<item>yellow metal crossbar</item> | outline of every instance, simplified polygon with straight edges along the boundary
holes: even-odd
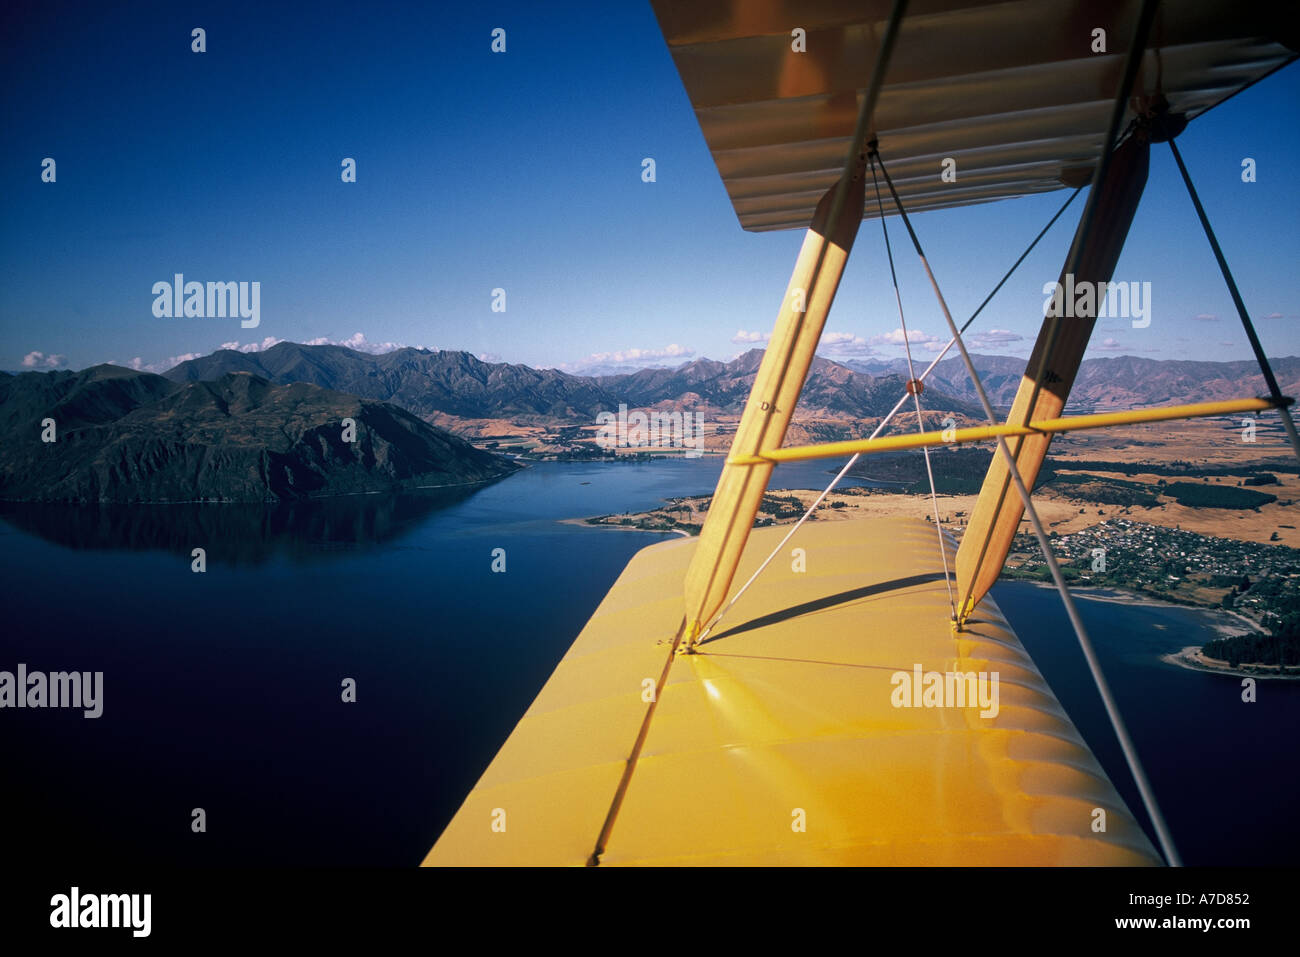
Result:
[[[1189,418],[1262,411],[1279,406],[1272,399],[1254,398],[1218,401],[1150,409],[1110,412],[1034,421],[1025,425],[1007,424],[908,434],[769,450],[753,455],[728,458],[727,465],[754,465],[826,458],[990,440],[1005,436],[1051,433]]]

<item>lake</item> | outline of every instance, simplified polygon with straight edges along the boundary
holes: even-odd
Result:
[[[100,508],[0,505],[0,564],[6,587],[0,669],[104,671],[103,717],[88,721],[76,710],[4,709],[0,750],[9,783],[7,851],[52,863],[121,861],[207,866],[418,864],[633,553],[667,535],[564,524],[559,519],[651,508],[667,497],[711,493],[722,462],[710,457],[631,463],[545,463],[485,487],[399,496],[360,496],[284,506],[159,506]],[[1293,682],[1262,681],[1257,704],[1241,704],[1239,680],[1169,667],[1157,657],[1210,636],[1199,611],[1080,600],[1080,607],[1185,860],[1189,863],[1281,863],[1296,850],[1294,752],[1300,725],[1300,688]],[[994,594],[1036,662],[1136,813],[1139,803],[1055,593],[1026,583],[1004,582]],[[829,477],[824,462],[778,466],[772,488],[823,488]],[[206,549],[206,573],[191,572],[192,548]],[[339,700],[345,678],[356,681],[356,705]],[[206,812],[207,833],[190,831],[195,807]],[[505,549],[506,574],[491,572],[494,549]]]

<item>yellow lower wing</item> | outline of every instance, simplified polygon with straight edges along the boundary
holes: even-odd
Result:
[[[810,523],[791,544],[796,552],[777,559],[724,624],[692,654],[670,654],[681,621],[681,582],[697,541],[684,539],[649,546],[634,557],[424,861],[425,865],[583,865],[589,861],[643,724],[646,737],[610,829],[600,864],[933,865],[1159,864],[1159,857],[1010,628],[989,600],[961,634],[953,634],[933,527],[921,520],[875,520]],[[901,672],[913,677],[919,672],[998,674],[998,709],[900,706]],[[740,570],[746,577],[786,530],[756,529]],[[647,726],[648,696],[667,664],[667,678]],[[1094,830],[1099,809],[1105,812],[1105,831]]]

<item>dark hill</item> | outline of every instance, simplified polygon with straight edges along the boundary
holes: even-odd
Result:
[[[461,485],[495,479],[516,469],[514,463],[479,449],[395,406],[357,398],[304,383],[281,386],[247,373],[227,373],[212,381],[177,384],[161,377],[103,365],[75,373],[31,373],[0,379],[0,425],[6,438],[0,448],[0,498],[39,501],[158,502],[196,501],[259,502],[415,487]],[[41,420],[52,417],[58,430],[56,443],[41,442]],[[343,442],[343,418],[356,420],[356,442]]]

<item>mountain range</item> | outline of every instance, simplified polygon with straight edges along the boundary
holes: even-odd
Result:
[[[679,407],[711,414],[739,414],[749,394],[764,352],[756,348],[727,363],[703,358],[674,368],[654,368],[616,375],[583,376],[513,364],[485,362],[468,353],[405,348],[376,356],[337,346],[307,346],[284,342],[256,354],[225,350],[180,364],[163,374],[173,382],[200,382],[232,372],[248,372],[276,383],[306,382],[364,397],[392,402],[422,417],[449,416],[470,419],[510,418],[522,421],[592,423],[599,412],[617,411],[618,407]],[[814,360],[799,405],[801,413],[866,418],[885,415],[903,392],[905,377],[896,373],[865,375],[845,365],[819,357]],[[979,410],[968,401],[937,393],[930,400],[934,407],[972,414]]]
[[[466,352],[404,348],[378,356],[332,345],[309,346],[285,342],[255,353],[224,350],[182,363],[161,376],[104,364],[84,370],[0,375],[0,499],[36,501],[161,502],[201,501],[262,502],[419,487],[468,485],[504,476],[518,465],[474,446],[434,422],[467,431],[475,420],[573,426],[593,424],[599,414],[620,407],[691,411],[720,419],[741,413],[764,354],[756,348],[728,362],[700,359],[672,368],[653,368],[611,375],[583,376],[517,364],[485,362]],[[1084,360],[1071,396],[1070,409],[1131,408],[1264,394],[1263,381],[1253,363],[1156,360],[1127,356]],[[905,359],[832,361],[818,356],[813,362],[797,412],[813,435],[832,421],[857,427],[888,412],[904,392]],[[981,418],[976,395],[959,357],[941,361],[925,382],[926,412]],[[1024,372],[1024,359],[984,355],[972,357],[994,405],[1009,406]],[[1300,359],[1289,357],[1272,362],[1280,384],[1291,395],[1300,389]],[[355,422],[355,442],[344,437],[344,420]],[[57,440],[41,441],[51,419]]]
[[[376,356],[337,346],[308,346],[285,342],[255,354],[224,350],[182,363],[163,374],[169,380],[182,383],[205,381],[233,372],[248,372],[279,384],[302,382],[363,397],[394,403],[423,418],[498,419],[576,424],[593,422],[597,413],[616,410],[621,402],[632,408],[678,408],[718,415],[740,414],[764,352],[753,349],[728,362],[700,358],[673,368],[650,368],[622,374],[585,376],[515,364],[485,362],[466,352],[404,348]],[[1160,360],[1126,356],[1084,359],[1071,396],[1069,411],[1144,407],[1264,394],[1264,385],[1255,363]],[[868,418],[884,416],[903,393],[907,373],[906,359],[837,361],[816,357],[800,399],[798,416]],[[941,361],[927,379],[923,402],[926,409],[982,418],[976,393],[959,356]],[[1009,408],[1025,370],[1025,359],[978,354],[972,358],[994,406]],[[1293,394],[1300,388],[1300,358],[1273,359],[1273,367],[1284,391]]]
[[[1140,408],[1266,395],[1267,389],[1257,364],[1253,360],[1220,362],[1180,360],[1158,360],[1129,356],[1084,359],[1071,391],[1067,412]],[[972,360],[994,407],[1005,408],[1011,405],[1026,367],[1026,359],[973,354]],[[932,388],[967,402],[978,403],[978,397],[959,355],[942,360],[926,380],[926,395]],[[1300,388],[1300,357],[1269,359],[1284,394],[1295,396]],[[872,375],[906,372],[905,358],[885,361],[849,360],[844,364],[860,373]]]
[[[395,405],[363,399],[303,382],[281,385],[248,373],[223,373],[208,381],[184,383],[107,364],[80,371],[0,375],[0,499],[78,502],[285,501],[319,496],[482,482],[513,472],[518,466],[504,458],[477,448]],[[344,420],[351,420],[356,440],[349,441]]]

